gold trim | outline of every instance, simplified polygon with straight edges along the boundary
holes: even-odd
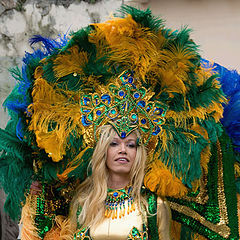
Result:
[[[221,236],[225,238],[229,237],[230,233],[230,228],[225,224],[214,224],[205,219],[205,218],[190,208],[186,206],[183,206],[177,203],[171,202],[169,202],[171,209],[175,210],[186,215],[187,216],[191,217],[196,220],[200,222],[203,225],[213,231],[217,233]]]
[[[196,202],[202,205],[206,204],[209,198],[209,196],[208,196],[206,187],[207,183],[207,175],[204,171],[205,170],[201,170],[203,171],[202,175],[200,182],[200,189],[199,194],[195,197],[184,196],[183,199],[184,200]]]
[[[240,194],[237,193],[237,199],[238,213],[238,230],[240,233]]]
[[[222,153],[221,146],[219,141],[217,141],[216,146],[217,146],[218,160],[218,197],[218,201],[220,213],[220,223],[218,224],[227,224],[229,223],[227,209],[225,193],[224,188],[223,174],[222,157]]]

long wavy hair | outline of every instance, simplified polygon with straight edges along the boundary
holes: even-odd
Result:
[[[71,203],[70,218],[70,222],[74,230],[77,226],[77,221],[81,227],[88,227],[95,226],[99,223],[104,219],[105,201],[107,196],[108,170],[106,164],[107,150],[116,133],[114,129],[110,125],[106,125],[100,128],[100,136],[95,149],[91,160],[90,165],[92,169],[92,175],[89,177],[77,188],[76,193]],[[141,146],[137,146],[136,158],[130,171],[130,181],[132,184],[133,189],[132,192],[134,198],[141,212],[141,205],[147,207],[147,203],[145,199],[141,196],[141,189],[143,181],[145,169],[146,157],[146,151],[143,145],[139,145]],[[77,220],[77,212],[79,207],[81,207],[81,212]],[[140,135],[138,131],[134,131],[138,138],[140,138]]]

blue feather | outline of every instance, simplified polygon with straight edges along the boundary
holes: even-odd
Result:
[[[227,97],[231,97],[236,93],[240,91],[240,76],[237,72],[236,70],[229,70],[226,68],[216,63],[214,63],[213,68],[214,66],[214,70],[216,70],[219,74],[220,75],[219,80],[222,86],[222,90],[223,90]]]
[[[23,135],[24,137],[23,129],[24,125],[21,118],[20,117],[16,127],[16,136],[17,136],[19,140],[23,141]]]
[[[55,49],[58,49],[65,45],[67,44],[68,39],[66,35],[66,34],[62,36],[64,37],[60,37],[59,35],[58,41],[53,39],[44,37],[40,35],[34,35],[34,37],[29,40],[31,46],[36,43],[42,42],[43,46],[43,47],[46,51],[47,54],[51,54]]]
[[[31,53],[25,52],[25,55],[23,59],[22,58],[23,63],[27,65],[34,59],[40,59],[40,60],[51,54],[53,51],[66,45],[69,39],[66,33],[63,36],[59,35],[59,36],[56,40],[49,38],[44,37],[39,35],[34,35],[29,41],[31,46],[32,46],[37,43],[42,42],[42,49],[36,49],[32,48],[33,50],[33,52]]]
[[[25,52],[25,55],[22,60],[25,65],[27,65],[34,59],[38,59],[40,60],[44,58],[48,55],[47,53],[42,51],[43,50],[38,49],[37,50],[33,50],[33,53],[31,53]]]
[[[202,65],[207,68],[211,67],[212,68],[219,73],[219,80],[221,84],[222,88],[222,89],[228,100],[228,104],[224,105],[224,110],[223,117],[221,120],[222,125],[224,126],[227,133],[231,138],[233,143],[235,146],[234,150],[240,152],[240,76],[236,70],[229,70],[226,68],[216,63],[213,64],[208,61],[202,58],[201,63]]]
[[[28,105],[24,103],[20,102],[19,102],[18,98],[16,101],[8,101],[4,102],[3,106],[19,114],[20,113],[22,113],[26,111],[27,109],[27,107]]]
[[[48,54],[52,54],[51,53],[55,48],[59,48],[60,46],[57,42],[52,39],[43,37],[39,35],[34,35],[34,37],[32,37],[29,41],[29,42],[31,46],[37,43],[41,42],[43,45],[43,46],[47,52]]]
[[[69,39],[66,34],[61,37],[60,35],[56,40],[48,38],[45,38],[39,35],[35,35],[34,37],[29,40],[30,44],[33,45],[40,42],[42,43],[42,49],[36,49],[32,48],[33,52],[31,53],[25,52],[25,55],[22,60],[23,64],[21,72],[18,67],[10,69],[12,75],[18,82],[13,91],[5,101],[3,105],[4,107],[8,108],[8,110],[12,111],[18,115],[18,121],[16,124],[16,135],[22,142],[24,133],[24,124],[21,116],[26,113],[29,115],[27,108],[31,102],[31,98],[29,96],[29,90],[32,85],[32,81],[33,81],[29,75],[29,64],[34,66],[35,62],[36,64],[42,59],[53,53],[53,51],[66,45]]]

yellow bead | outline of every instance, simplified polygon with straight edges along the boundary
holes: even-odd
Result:
[[[132,204],[133,208],[133,210],[134,212],[136,208],[134,203]]]

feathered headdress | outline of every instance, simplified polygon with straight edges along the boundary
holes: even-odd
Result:
[[[26,169],[27,173],[26,183],[30,180],[30,176],[36,174],[48,181],[54,179],[64,181],[70,177],[84,179],[86,175],[86,167],[91,157],[96,139],[96,129],[103,124],[111,123],[122,138],[135,129],[139,129],[148,151],[148,169],[146,173],[145,186],[159,194],[177,196],[186,192],[186,187],[192,188],[197,186],[203,169],[206,168],[209,158],[209,149],[210,143],[216,141],[221,131],[219,120],[222,116],[224,97],[218,81],[209,69],[201,67],[197,46],[189,37],[189,29],[184,29],[173,32],[165,28],[161,20],[153,17],[148,9],[144,12],[124,5],[121,10],[121,17],[115,17],[107,22],[91,25],[72,34],[70,41],[65,40],[58,42],[37,36],[31,40],[31,44],[42,40],[43,46],[46,50],[42,51],[38,50],[25,56],[22,74],[16,69],[11,71],[20,81],[4,104],[9,110],[12,118],[7,127],[7,131],[1,130],[4,145],[12,144],[12,157],[6,154],[5,158],[21,159],[20,164],[13,164],[15,170]],[[177,189],[173,188],[176,182]],[[10,151],[11,146],[7,146]]]
[[[32,180],[32,175],[44,182],[59,182],[64,185],[67,180],[76,179],[84,180],[88,174],[87,169],[97,138],[97,128],[105,124],[111,124],[122,139],[137,128],[142,135],[142,143],[146,146],[148,154],[147,168],[144,183],[147,188],[161,196],[180,197],[185,195],[189,189],[196,190],[201,183],[200,179],[203,174],[207,175],[211,144],[216,142],[222,131],[219,121],[223,114],[223,105],[226,101],[215,73],[212,69],[201,64],[198,47],[189,36],[189,29],[185,28],[178,31],[172,31],[166,28],[161,20],[152,16],[150,10],[142,11],[123,5],[119,14],[106,22],[93,24],[72,34],[70,39],[64,38],[56,41],[36,36],[30,43],[42,42],[43,50],[36,50],[31,54],[27,53],[23,60],[22,74],[19,69],[13,69],[12,73],[19,82],[3,105],[9,110],[11,118],[5,130],[0,130],[2,154],[0,164],[2,183],[9,195],[6,205],[12,215],[16,216],[16,207],[24,199],[24,195]]]

